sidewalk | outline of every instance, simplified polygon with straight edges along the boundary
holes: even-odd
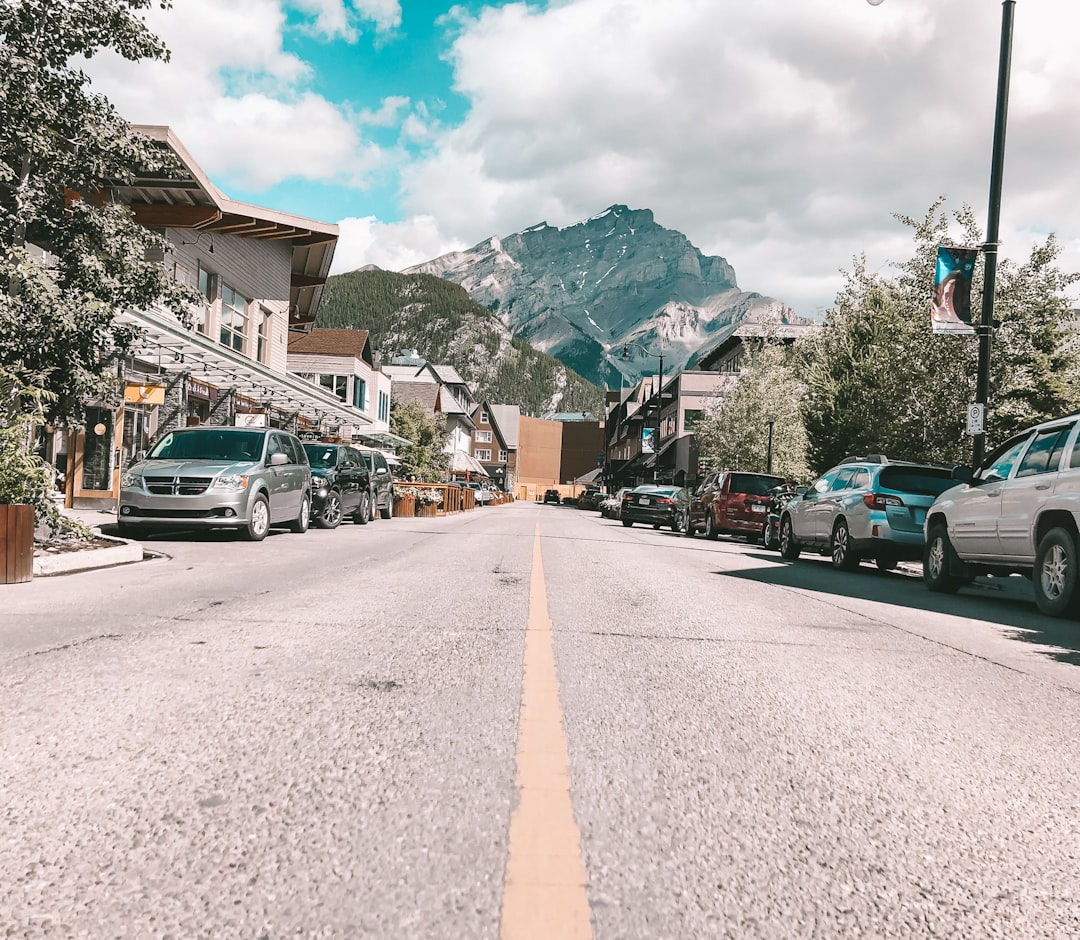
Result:
[[[91,528],[95,538],[89,543],[34,543],[33,577],[59,575],[141,561],[145,557],[141,543],[111,535],[103,534],[100,527],[115,523],[115,510],[73,509],[57,506],[64,515],[81,522]]]

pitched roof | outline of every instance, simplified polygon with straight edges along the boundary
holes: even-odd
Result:
[[[350,356],[368,363],[372,363],[368,330],[316,328],[305,334],[289,335],[288,353],[340,356]]]
[[[428,363],[426,368],[430,369],[441,382],[448,385],[465,385],[467,384],[455,368],[451,365],[437,365]]]
[[[487,406],[489,413],[508,449],[514,449],[518,448],[520,409],[518,405],[492,405]]]
[[[414,364],[396,364],[392,363],[388,364],[384,362],[380,368],[383,373],[390,376],[396,382],[399,378],[420,381],[426,381],[432,383],[436,381],[434,377],[428,377],[422,366],[418,366]]]
[[[418,402],[429,414],[435,414],[439,408],[439,395],[441,387],[437,383],[422,381],[404,381],[394,380],[391,385],[391,399],[404,404]]]

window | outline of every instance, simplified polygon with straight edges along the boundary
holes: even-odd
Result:
[[[479,443],[491,443],[492,439],[492,431],[476,431],[476,441]]]
[[[334,394],[343,402],[348,402],[348,381],[349,377],[345,375],[319,375],[319,382],[320,385]]]
[[[227,285],[221,284],[221,306],[220,339],[221,345],[234,349],[242,353],[246,352],[246,348],[248,321],[248,300]]]
[[[485,425],[489,424],[489,417],[487,411],[481,411],[479,420],[481,424],[485,424]]]
[[[692,432],[703,418],[705,413],[700,409],[685,409],[683,415],[683,419],[684,427],[688,432]]]
[[[206,334],[208,330],[209,313],[218,295],[218,276],[199,265],[197,273],[197,288],[204,301],[194,313],[194,320],[193,325],[194,329],[201,333]]]
[[[484,461],[491,461],[491,449],[474,449],[474,456],[477,460]]]
[[[356,408],[361,410],[365,410],[367,406],[366,383],[364,379],[358,377],[354,379],[354,390],[353,403]]]
[[[499,455],[498,460],[502,463],[506,463],[508,459],[508,454],[506,450],[499,449]]]
[[[272,314],[265,308],[260,308],[260,319],[258,324],[257,337],[257,349],[256,358],[259,363],[268,363],[269,359],[271,330],[271,322]]]
[[[1030,439],[1030,434],[1025,433],[1021,438],[1013,439],[1005,444],[989,457],[979,470],[977,474],[979,480],[984,483],[997,482],[1008,478],[1016,462]]]
[[[1072,426],[1052,428],[1039,432],[1026,453],[1016,473],[1018,477],[1058,471],[1063,448]]]
[[[379,392],[378,420],[383,421],[389,421],[389,413],[390,399],[388,394],[384,392]]]

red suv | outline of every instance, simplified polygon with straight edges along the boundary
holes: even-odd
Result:
[[[785,478],[767,474],[732,471],[709,472],[695,492],[685,519],[683,530],[686,535],[693,535],[701,529],[709,539],[715,539],[720,534],[743,535],[753,542],[761,538],[767,518],[772,488],[785,484]]]

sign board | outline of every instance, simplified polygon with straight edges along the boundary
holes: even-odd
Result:
[[[132,384],[125,385],[124,394],[124,402],[132,404],[157,405],[165,404],[165,386],[156,384]]]
[[[262,428],[267,426],[267,417],[265,413],[236,413],[234,422],[235,426],[247,428]]]
[[[984,432],[985,416],[985,405],[981,404],[970,404],[967,409],[967,424],[966,428],[967,434],[974,436]]]

